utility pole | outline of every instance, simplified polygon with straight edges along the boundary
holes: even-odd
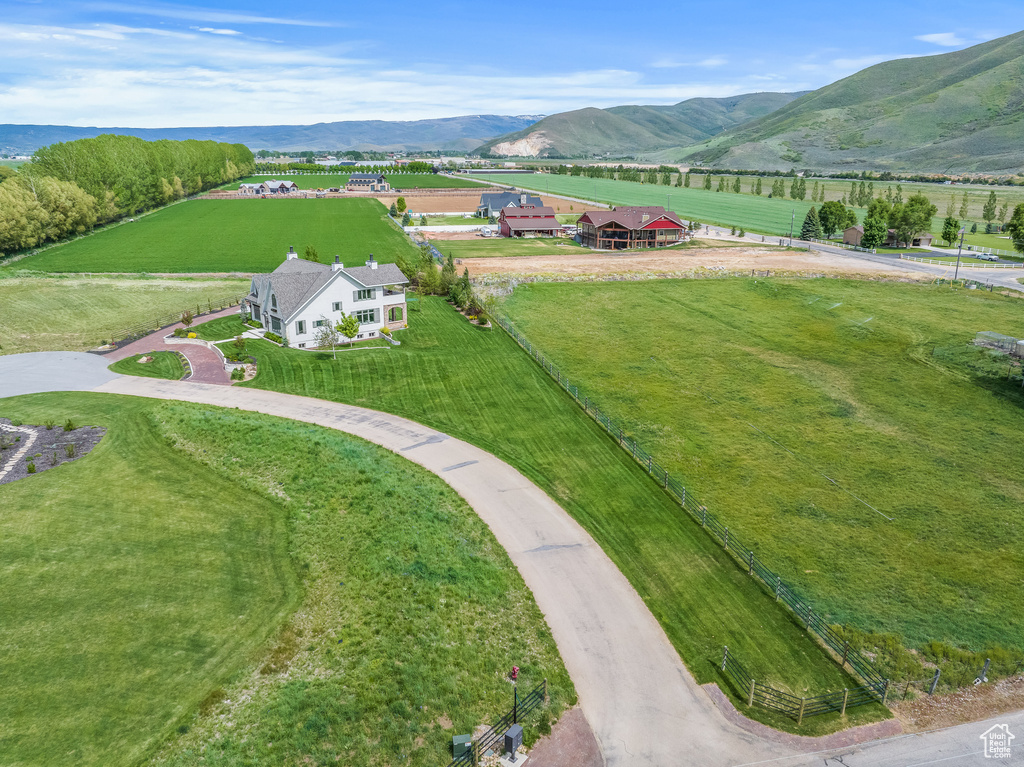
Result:
[[[792,212],[791,223],[791,229],[789,239],[789,246],[792,247],[793,241],[793,236],[795,221],[795,208]]]
[[[954,279],[954,284],[955,284],[958,274],[963,243],[966,227],[962,227],[959,231],[960,239],[959,243],[957,260]]]

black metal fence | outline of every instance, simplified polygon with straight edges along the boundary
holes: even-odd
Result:
[[[121,329],[113,333],[109,343],[117,344],[142,338],[157,330],[181,321],[182,314],[186,311],[191,311],[196,318],[204,314],[239,305],[244,298],[244,294],[212,299],[202,299],[193,304],[189,304],[176,313],[166,313]]]
[[[888,696],[888,682],[884,681],[811,697],[799,697],[756,680],[730,651],[725,646],[721,669],[723,673],[733,684],[738,694],[746,700],[748,706],[758,705],[763,708],[780,712],[797,720],[800,725],[804,718],[834,712],[844,715],[847,709],[876,702],[885,703]]]
[[[514,691],[515,702],[512,708],[502,716],[483,734],[473,740],[471,749],[467,754],[454,758],[447,767],[456,767],[460,765],[471,765],[478,764],[488,750],[501,745],[505,733],[511,725],[521,722],[547,701],[547,681],[545,678],[541,683],[524,695],[519,697],[517,690]]]
[[[747,569],[749,575],[761,581],[774,594],[776,601],[786,604],[810,632],[818,638],[840,658],[842,666],[849,666],[863,681],[874,687],[888,683],[861,652],[853,649],[822,617],[815,613],[812,604],[804,598],[776,572],[766,565],[738,535],[708,510],[680,480],[674,477],[631,437],[564,376],[506,317],[495,315],[494,319],[575,401],[594,420],[661,485],[664,490],[678,502],[683,510]]]

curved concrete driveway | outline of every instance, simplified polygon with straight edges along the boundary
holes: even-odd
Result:
[[[0,357],[0,397],[37,391],[83,390],[234,407],[335,428],[388,448],[439,475],[468,501],[510,555],[543,612],[580,697],[580,703],[609,765],[709,765],[775,764],[787,767],[827,764],[893,767],[946,761],[957,764],[985,764],[978,736],[996,722],[1009,722],[1014,730],[1024,723],[1022,713],[923,735],[911,735],[854,746],[826,748],[833,741],[785,736],[764,739],[728,721],[688,673],[664,633],[636,592],[595,542],[570,516],[520,473],[483,450],[403,418],[348,405],[261,390],[117,376],[106,371],[101,357],[60,353]],[[1003,764],[1018,764],[1021,750]]]

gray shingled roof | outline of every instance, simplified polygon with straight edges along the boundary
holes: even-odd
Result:
[[[405,276],[395,264],[379,264],[375,270],[365,266],[361,267],[344,268],[344,272],[363,285],[369,287],[404,284],[408,282]]]
[[[517,192],[501,192],[499,193],[482,193],[479,207],[487,206],[493,210],[506,207],[510,204],[514,204],[516,207],[520,207],[520,199],[523,193]],[[525,205],[540,207],[542,204],[541,197],[527,194],[525,197]]]

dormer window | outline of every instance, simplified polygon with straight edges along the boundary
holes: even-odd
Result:
[[[276,310],[277,308],[277,304],[276,295],[272,294],[271,299],[271,307]]]

